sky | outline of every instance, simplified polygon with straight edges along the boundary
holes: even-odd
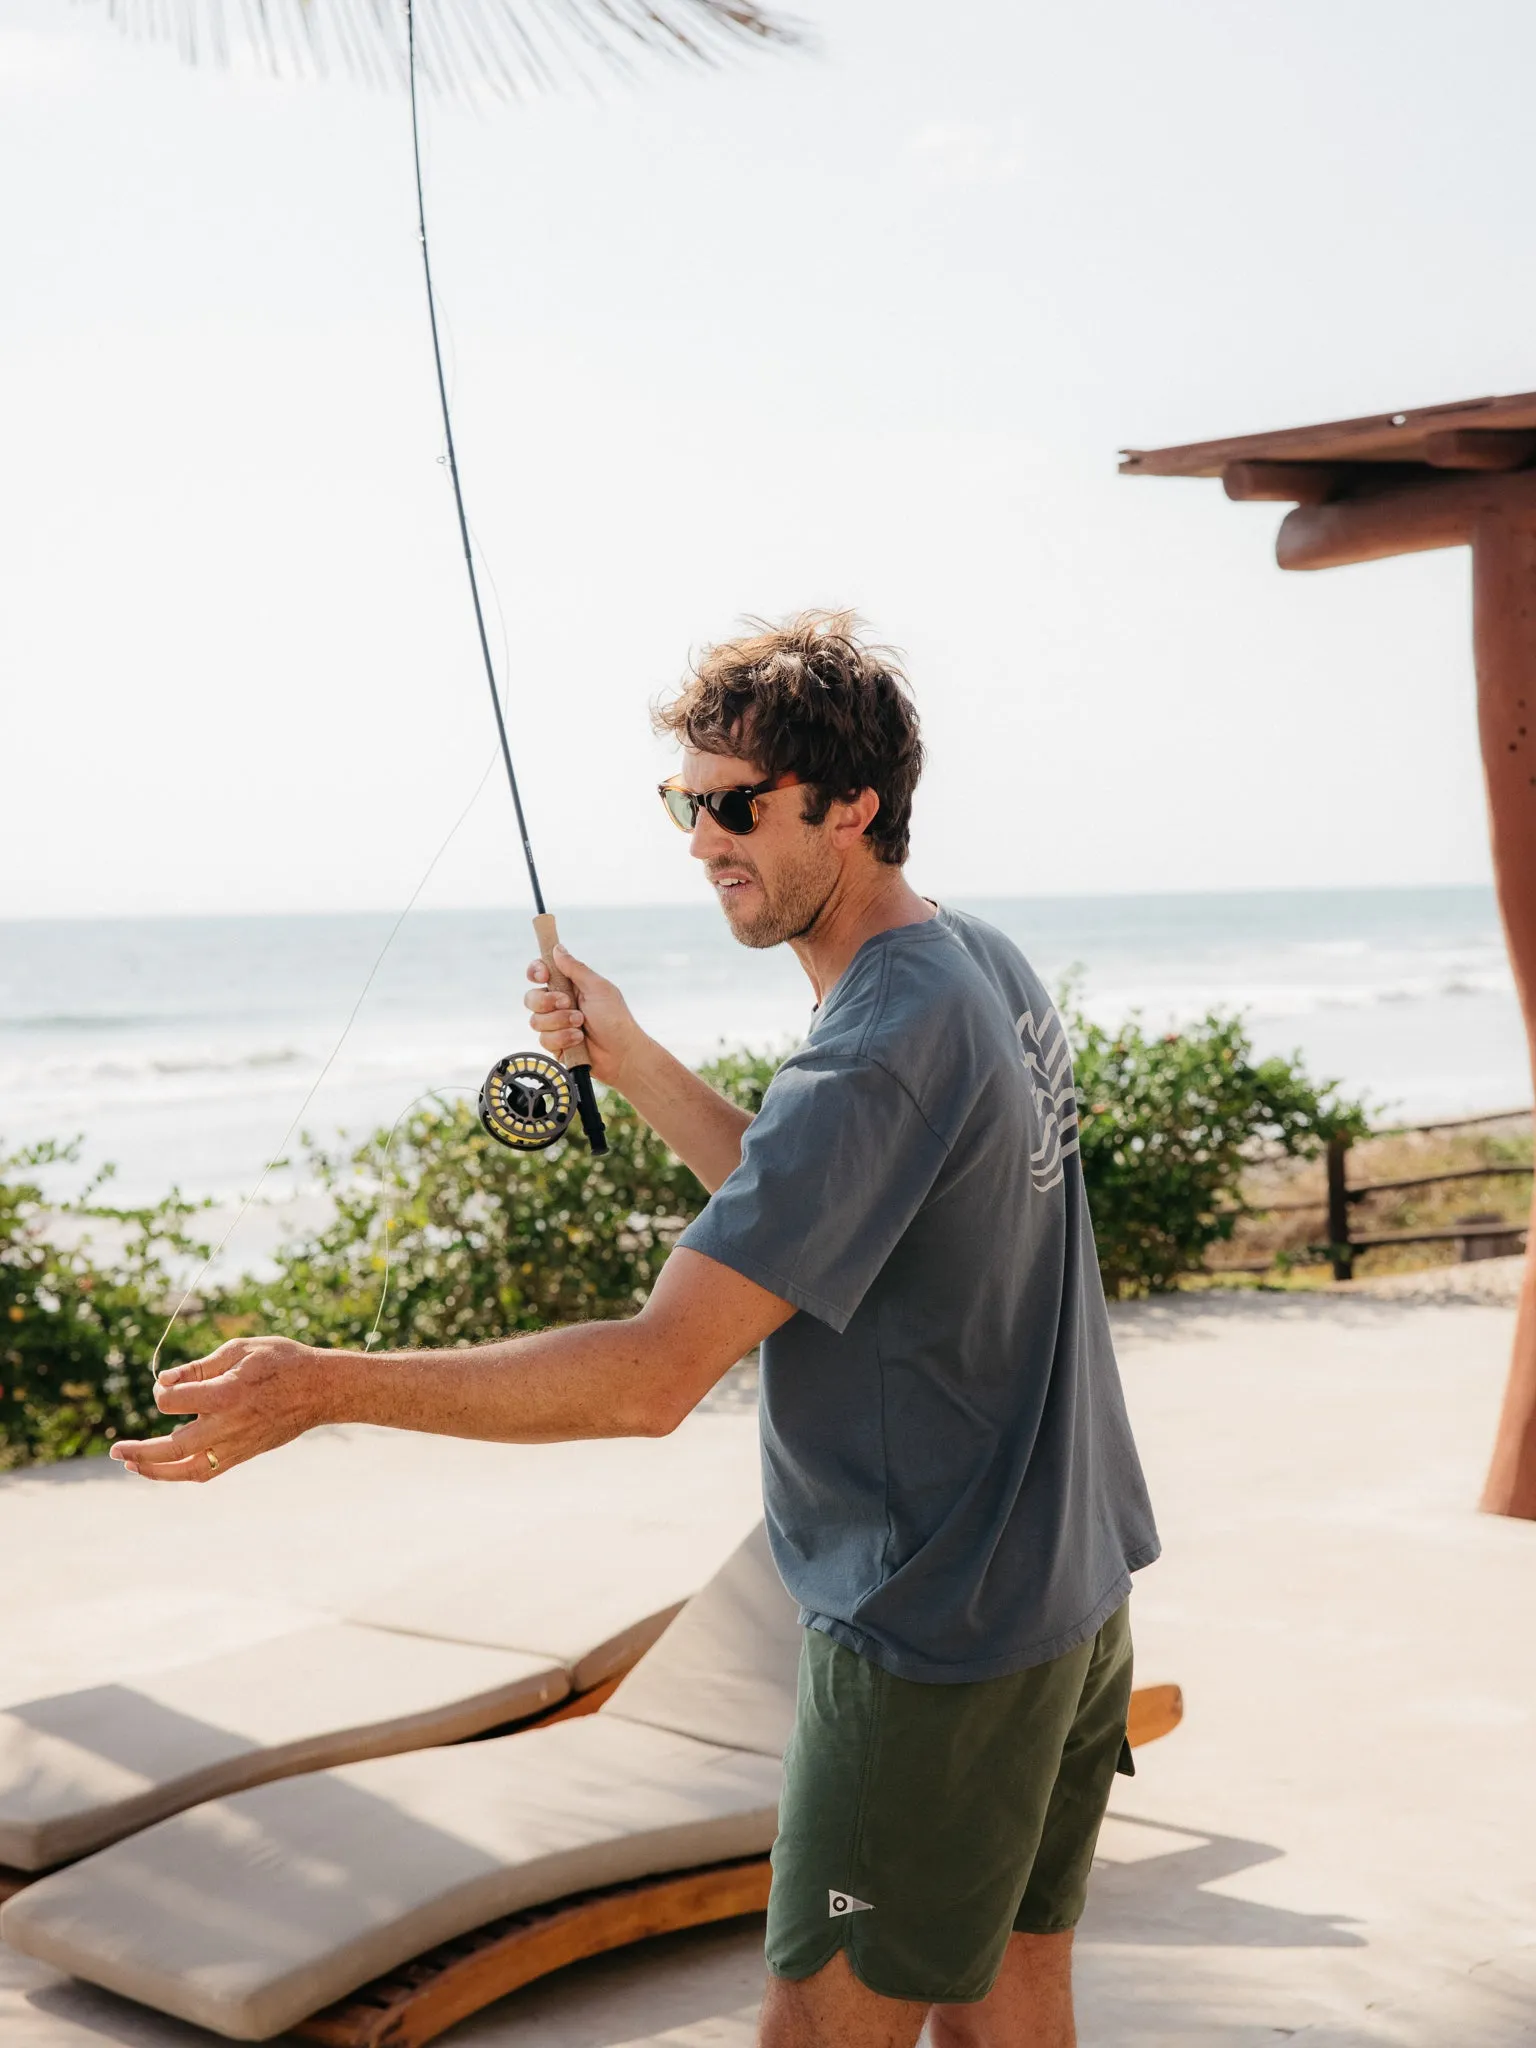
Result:
[[[930,741],[911,875],[928,893],[972,896],[1486,881],[1464,551],[1299,576],[1274,567],[1275,507],[1229,505],[1217,484],[1117,477],[1116,451],[1536,387],[1529,111],[1536,13],[1518,0],[1099,0],[1077,8],[995,0],[797,0],[815,51],[747,55],[712,73],[644,65],[632,82],[480,110],[434,103],[427,118],[427,196],[463,470],[534,837],[552,904],[701,901],[702,884],[653,793],[672,757],[649,733],[647,704],[742,616],[850,604],[905,655]],[[424,903],[515,906],[528,900],[494,747],[436,417],[402,95],[184,65],[171,49],[123,39],[100,0],[0,0],[0,188],[6,195],[0,318],[0,917],[397,908],[440,852]]]

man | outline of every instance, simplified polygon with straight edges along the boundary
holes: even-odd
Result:
[[[911,2048],[927,2021],[935,2048],[1071,2048],[1071,1939],[1113,1773],[1127,1758],[1130,1574],[1158,1552],[1113,1358],[1077,1152],[1075,1095],[1064,1033],[1040,981],[1001,933],[917,895],[904,878],[911,800],[923,760],[916,715],[895,662],[858,641],[848,614],[809,614],[709,651],[657,722],[683,744],[681,774],[661,792],[743,944],[795,948],[819,1006],[807,1039],[776,1074],[755,1120],[725,1101],[640,1030],[617,988],[565,953],[572,995],[556,994],[536,963],[528,1003],[545,1048],[557,1055],[584,1038],[596,1077],[624,1094],[712,1191],[638,1315],[463,1350],[378,1356],[320,1352],[284,1339],[240,1339],[161,1378],[160,1406],[198,1418],[171,1436],[113,1451],[146,1477],[204,1479],[318,1424],[345,1420],[515,1442],[670,1432],[735,1360],[761,1343],[765,1507],[774,1554],[805,1622],[796,1730],[788,1753],[768,1925],[762,2048]]]

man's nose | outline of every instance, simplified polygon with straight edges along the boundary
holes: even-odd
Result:
[[[707,809],[701,805],[697,813],[689,844],[691,856],[703,862],[728,856],[734,845],[732,837],[720,826]]]

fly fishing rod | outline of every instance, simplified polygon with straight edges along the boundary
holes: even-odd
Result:
[[[605,1153],[607,1141],[584,1037],[565,1064],[542,1052],[511,1054],[495,1062],[479,1092],[478,1109],[483,1126],[494,1139],[516,1151],[541,1150],[558,1141],[577,1116],[593,1154]],[[557,926],[545,903],[523,807],[487,633],[457,461],[441,348],[425,215],[418,108],[414,0],[405,0],[409,93],[418,223],[433,353],[449,471],[480,646],[503,761],[534,904],[533,930],[553,990],[573,995],[572,985],[556,964]]]

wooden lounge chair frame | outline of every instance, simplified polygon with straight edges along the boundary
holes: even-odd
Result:
[[[502,1918],[438,1948],[367,1985],[293,2029],[298,2036],[330,2048],[418,2048],[455,2023],[530,1982],[578,1960],[654,1936],[763,1911],[769,1895],[770,1867],[767,1857],[754,1857],[587,1892]]]
[[[293,2033],[324,2048],[421,2048],[449,2027],[512,1992],[575,1961],[656,1936],[764,1911],[768,1900],[771,1868],[767,1857],[751,1857],[582,1893],[501,1918],[425,1953],[295,2026]],[[1178,1685],[1168,1684],[1137,1689],[1132,1695],[1127,1732],[1133,1749],[1170,1733],[1183,1718],[1183,1697]],[[590,1711],[585,1698],[556,1710],[550,1720]]]

